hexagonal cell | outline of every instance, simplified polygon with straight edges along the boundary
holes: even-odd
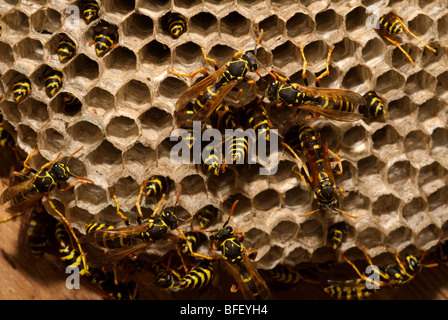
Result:
[[[403,89],[405,81],[405,77],[400,73],[397,72],[393,70],[390,70],[380,76],[376,79],[376,90],[384,95],[390,91],[396,90],[400,91]]]
[[[316,13],[317,12],[323,8],[325,8],[329,5],[329,1],[327,0],[300,0],[301,5],[311,11]]]
[[[367,152],[370,146],[367,132],[363,126],[354,126],[345,132],[342,139],[343,147],[343,151],[347,153],[351,156],[358,156],[363,154]]]
[[[145,64],[149,64],[152,69],[154,65],[168,65],[171,55],[171,51],[169,47],[164,44],[154,40],[143,46],[139,53],[141,63]]]
[[[368,84],[372,76],[372,74],[369,67],[362,65],[358,65],[352,68],[345,74],[342,82],[342,86],[347,89],[355,90],[359,90],[368,88]]]
[[[259,263],[262,264],[266,264],[270,266],[275,266],[282,257],[285,249],[276,245],[272,245],[267,253],[261,258]]]
[[[376,63],[384,60],[384,56],[386,51],[386,47],[385,42],[378,38],[374,38],[370,40],[366,43],[366,44],[362,50],[362,57],[366,64],[371,65],[376,64]]]
[[[133,13],[123,22],[121,30],[122,30],[124,35],[127,37],[137,38],[141,40],[145,40],[153,35],[154,23],[152,19],[144,14]]]
[[[279,38],[284,33],[285,29],[285,23],[283,20],[279,19],[277,15],[272,15],[259,22],[259,29],[264,31],[263,32],[263,40],[266,41],[272,38]]]
[[[227,198],[223,203],[223,218],[227,219],[230,212],[231,208],[236,200],[238,200],[238,202],[236,206],[232,215],[232,217],[242,216],[243,215],[247,213],[251,212],[251,201],[241,193],[235,193]]]
[[[108,140],[104,140],[100,146],[87,155],[86,160],[87,161],[86,165],[93,167],[91,170],[98,170],[101,172],[106,172],[113,173],[119,175],[121,171],[122,163],[122,152],[114,147]],[[99,169],[94,169],[97,167]]]
[[[73,228],[77,228],[79,230],[83,230],[85,229],[85,225],[94,222],[94,217],[89,210],[78,207],[72,207],[66,211],[66,216]]]
[[[75,189],[75,196],[77,200],[77,205],[83,209],[88,210],[97,207],[102,208],[107,201],[107,195],[106,190],[96,184],[87,183],[89,184],[84,184]]]
[[[139,120],[141,124],[142,136],[148,139],[153,139],[159,137],[163,137],[169,135],[173,128],[173,120],[172,115],[163,110],[156,107],[152,107],[147,111],[140,116]]]
[[[233,59],[233,56],[236,52],[236,50],[226,45],[222,45],[218,44],[219,45],[214,45],[207,54],[208,57],[214,59],[217,63],[218,66],[222,66]]]
[[[37,32],[44,34],[52,34],[61,28],[62,25],[60,13],[50,8],[45,8],[38,11],[31,16],[30,19],[33,29]]]
[[[416,131],[409,132],[406,136],[404,140],[404,145],[407,156],[412,161],[417,163],[428,154],[429,138],[431,138],[420,130],[414,130]]]
[[[114,69],[123,73],[128,72],[135,72],[137,64],[137,60],[134,52],[123,46],[118,46],[108,55],[104,58],[104,62],[107,69]]]
[[[399,135],[393,126],[389,125],[387,125],[382,128],[378,130],[372,135],[373,145],[374,149],[380,149],[387,145],[396,144],[396,143],[399,139]]]
[[[73,141],[82,145],[89,145],[93,144],[98,143],[104,138],[104,134],[100,125],[100,124],[85,120],[81,120],[74,123],[71,123],[67,130],[67,132]]]
[[[358,161],[358,174],[361,176],[366,176],[380,173],[380,169],[385,166],[381,162],[376,156],[372,155],[369,156]]]
[[[116,96],[118,101],[116,101],[127,106],[129,105],[138,109],[143,108],[147,104],[151,102],[151,97],[150,90],[146,84],[140,81],[136,80],[132,80],[127,83],[121,87]]]
[[[89,91],[85,97],[85,101],[88,106],[89,104],[89,110],[96,114],[100,116],[104,115],[108,111],[112,110],[115,104],[115,99],[113,95],[107,91],[101,88],[95,87]]]
[[[245,232],[245,235],[244,246],[248,248],[249,247],[253,247],[260,248],[264,246],[269,244],[270,239],[270,235],[264,231],[259,228],[255,227],[253,227]],[[224,215],[227,218],[226,212]],[[231,222],[230,225],[232,225]]]
[[[203,57],[202,52],[200,46],[193,42],[190,41],[176,47],[174,51],[174,63],[179,64],[185,66],[193,64],[199,62],[203,62]]]
[[[20,124],[17,129],[18,134],[17,139],[18,142],[20,146],[25,147],[25,146],[29,148],[30,150],[33,148],[37,146],[37,133],[30,127],[26,125]]]
[[[352,191],[348,193],[348,195],[344,198],[340,197],[341,207],[343,211],[351,215],[357,216],[356,211],[358,211],[362,209],[366,210],[369,208],[370,202],[369,198],[365,195],[360,192],[356,191]],[[334,211],[334,214],[338,214],[338,213]]]
[[[433,19],[429,16],[423,13],[419,13],[421,14],[416,15],[412,20],[408,22],[408,27],[412,32],[413,33],[419,37],[420,37],[427,33],[430,28],[432,27],[433,23]]]
[[[123,156],[124,162],[125,167],[127,168],[129,172],[136,173],[140,172],[141,168],[147,167],[148,165],[156,160],[156,153],[154,149],[145,146],[140,143],[137,143],[131,148],[126,151]]]
[[[310,203],[310,199],[312,199],[313,193],[314,192],[310,189],[308,190],[304,190],[300,187],[298,186],[289,190],[285,193],[284,202],[285,206],[290,207],[296,207],[300,206],[304,204]]]
[[[427,209],[428,208],[428,204],[424,199],[420,197],[415,197],[417,198],[412,199],[409,203],[405,204],[402,209],[402,217],[406,220],[408,224],[412,226],[415,225],[414,221],[420,222],[423,218],[424,213]]]
[[[123,222],[123,221],[119,215],[117,215],[116,209],[117,208],[111,205],[108,205],[107,207],[101,210],[98,214],[98,219],[100,222],[109,224],[113,225],[118,224],[118,226],[120,226],[119,224]]]
[[[297,240],[304,243],[310,244],[323,243],[324,241],[324,232],[322,222],[316,219],[309,217],[305,217],[306,220],[300,223],[300,227],[297,236]]]
[[[21,121],[21,113],[20,113],[16,103],[10,101],[4,100],[0,102],[1,110],[3,113],[3,117],[12,123],[20,123]]]
[[[278,207],[280,203],[280,196],[275,190],[269,189],[261,192],[256,195],[253,200],[253,204],[255,209],[262,211],[266,211],[270,210],[275,207]]]
[[[10,45],[6,44],[7,43],[0,42],[0,66],[2,70],[6,70],[9,66],[13,65],[15,61],[14,56],[13,50]]]
[[[12,10],[4,15],[2,19],[2,23],[4,23],[3,30],[8,30],[5,32],[10,33],[9,30],[13,31],[10,35],[15,35],[16,34],[21,37],[28,34],[29,30],[29,25],[28,16],[24,13],[18,10]]]
[[[439,40],[441,41],[445,41],[448,36],[448,14],[446,14],[438,20],[438,24],[437,28]]]
[[[446,142],[448,138],[448,130],[443,128],[436,128],[431,136],[432,141],[430,154],[439,159],[443,159],[446,167],[448,155],[448,150],[446,147]],[[438,160],[441,161],[443,160]]]
[[[195,175],[191,175],[187,176],[180,181],[180,185],[182,186],[182,195],[189,195],[191,196],[196,195],[202,193],[202,194],[206,193],[205,181],[204,180],[200,175],[194,174]]]
[[[356,51],[359,46],[356,42],[350,40],[350,38],[346,37],[343,40],[335,44],[334,45],[334,49],[331,56],[331,60],[337,62],[341,62],[341,64],[346,63],[343,61],[347,61],[355,58]]]
[[[385,221],[393,216],[398,215],[398,211],[401,201],[400,199],[391,194],[387,194],[379,197],[372,205],[372,212],[373,216],[379,217],[383,221]]]
[[[133,207],[137,198],[138,193],[139,195],[140,186],[132,177],[128,176],[126,177],[122,177],[115,182],[109,191],[112,199],[113,194],[115,193],[118,202],[121,210],[123,207],[123,211],[127,211],[130,209],[127,207]]]
[[[280,68],[290,64],[292,66],[288,70],[298,69],[298,65],[297,61],[298,61],[296,54],[296,46],[290,41],[286,41],[286,42],[272,50],[273,60],[273,65]]]
[[[324,68],[325,64],[328,55],[329,49],[329,47],[324,41],[318,40],[312,42],[305,45],[304,48],[304,53],[306,57],[309,66],[312,66],[316,64],[320,64],[323,66],[322,69]]]
[[[137,139],[139,135],[139,130],[137,125],[133,119],[123,116],[115,117],[111,119],[106,128],[106,135],[109,140],[115,144],[119,145],[121,150],[128,145],[132,143],[132,141]]]
[[[311,33],[315,30],[316,24],[312,18],[308,15],[299,12],[295,14],[290,18],[286,21],[286,27],[287,35],[292,38],[302,35],[306,35]]]
[[[201,36],[213,34],[213,33],[218,31],[218,25],[216,17],[210,13],[206,12],[201,12],[190,18],[190,33],[199,35]]]
[[[431,194],[440,188],[446,185],[446,178],[447,170],[443,167],[437,162],[433,162],[432,164],[425,166],[421,168],[418,177],[418,182],[419,186],[425,194]]]
[[[173,77],[167,77],[160,83],[158,93],[162,96],[172,99],[178,99],[188,88],[187,84],[181,80]],[[174,91],[173,88],[177,88]]]
[[[288,253],[286,254],[285,261],[294,265],[302,261],[309,261],[310,257],[310,253],[305,249],[301,247],[297,247],[293,249]]]
[[[397,228],[389,233],[388,236],[388,247],[395,248],[397,248],[410,239],[412,239],[412,234],[413,234],[412,230],[407,227],[403,226]]]
[[[437,80],[431,75],[423,70],[419,72],[408,77],[405,88],[405,92],[417,103],[422,103],[433,96],[434,90],[437,84]]]
[[[116,13],[121,16],[121,15],[125,15],[133,11],[135,7],[135,0],[105,0],[104,2],[103,0],[103,5],[106,12],[111,13]]]
[[[448,96],[448,72],[444,72],[437,77],[437,82],[436,93],[439,98],[444,98],[445,100]]]
[[[63,133],[59,132],[52,128],[50,128],[39,134],[39,149],[56,155],[57,154],[64,151],[66,147],[66,139]]]
[[[76,114],[80,112],[82,108],[82,104],[76,103],[71,106],[66,104],[65,100],[70,98],[69,97],[73,94],[66,92],[61,92],[53,99],[52,99],[49,105],[54,115],[62,116],[63,117],[72,120],[72,117]]]
[[[359,232],[356,238],[356,243],[360,246],[364,246],[367,248],[373,248],[384,245],[385,239],[386,241],[386,236],[377,228],[373,227],[369,227]]]
[[[77,49],[76,42],[70,37],[65,33],[60,33],[53,36],[46,45],[46,47],[50,53],[55,53],[48,56],[48,63],[53,62],[59,62],[66,63],[72,59],[76,53]],[[61,44],[62,52],[63,54],[58,53]],[[61,61],[61,57],[63,58]]]
[[[431,242],[435,242],[439,240],[441,232],[439,228],[435,225],[434,224],[430,224],[416,234],[415,239],[416,237],[416,243],[418,247],[423,248],[427,248],[428,246]]]
[[[98,79],[99,75],[99,67],[98,63],[90,58],[83,54],[79,54],[76,58],[71,61],[63,70],[65,75],[66,84],[78,88],[80,90],[84,89],[88,87],[90,83]]]
[[[409,161],[397,161],[391,166],[389,168],[387,172],[387,180],[391,186],[395,191],[399,193],[402,199],[412,196],[413,194],[417,192],[412,182],[411,177],[415,176],[416,170],[414,167],[412,167]]]
[[[436,219],[440,217],[444,217],[445,213],[447,212],[448,204],[448,187],[445,185],[428,196],[427,201],[428,199],[428,213],[431,218],[432,216],[432,219]]]
[[[437,123],[438,126],[442,127],[439,122],[443,121],[439,115],[440,111],[444,109],[445,105],[440,99],[436,98],[431,98],[433,99],[428,100],[423,104],[419,106],[418,111],[418,123],[422,123],[427,122],[429,127],[432,123],[433,124]],[[426,131],[430,132],[433,130],[428,130]],[[435,127],[434,125],[430,127]]]
[[[360,6],[359,6],[349,12],[346,16],[345,23],[347,32],[354,32],[361,29],[365,29],[366,27],[366,23],[368,20],[369,15],[366,13],[366,9],[364,7]]]
[[[411,128],[410,124],[415,122],[415,114],[416,104],[406,96],[404,96],[397,100],[390,101],[388,104],[388,109],[389,119],[396,123],[396,128],[402,130],[408,130]]]
[[[46,104],[40,101],[31,98],[26,100],[18,106],[19,110],[24,118],[26,118],[29,124],[38,130],[43,126],[44,122],[48,120],[49,118]]]
[[[14,47],[14,51],[18,54],[19,57],[23,59],[32,60],[36,62],[41,62],[43,59],[43,52],[44,52],[42,43],[38,40],[30,38],[28,38],[28,37],[17,43]]]
[[[333,36],[333,33],[337,32],[341,26],[343,18],[337,13],[332,9],[327,9],[329,10],[319,12],[315,17],[316,25],[316,31],[321,34],[325,38],[329,38]]]

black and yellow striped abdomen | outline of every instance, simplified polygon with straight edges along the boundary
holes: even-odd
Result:
[[[84,19],[87,23],[88,24],[99,17],[99,10],[100,8],[97,2],[95,1],[88,1],[83,7],[82,11],[82,15]]]
[[[95,45],[95,49],[97,56],[102,56],[112,49],[117,43],[118,39],[118,33],[107,26],[103,26],[103,27],[95,36],[94,41]]]
[[[172,37],[175,39],[179,38],[183,33],[185,33],[187,26],[186,22],[186,18],[182,15],[178,13],[171,13],[168,18],[167,23],[167,27]]]
[[[45,79],[44,83],[46,92],[49,97],[53,97],[61,88],[63,83],[63,74],[61,70],[55,69],[50,72]]]
[[[75,42],[71,40],[61,40],[58,45],[57,52],[60,62],[66,62],[70,60],[75,54],[77,49]]]
[[[26,98],[28,97],[32,90],[32,87],[30,79],[26,78],[22,78],[22,79],[18,81],[13,84],[13,95],[16,102],[18,103],[22,101]]]

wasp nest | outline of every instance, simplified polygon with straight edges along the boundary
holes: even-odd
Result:
[[[1,109],[20,148],[29,153],[36,145],[39,156],[32,157],[31,164],[36,168],[53,159],[59,152],[68,155],[83,145],[84,149],[69,162],[72,172],[92,179],[96,184],[79,185],[64,192],[55,192],[50,195],[75,228],[84,233],[84,224],[96,221],[121,224],[112,196],[115,189],[122,211],[134,221],[136,214],[135,204],[142,182],[155,174],[168,176],[174,184],[165,204],[174,205],[178,183],[182,186],[177,215],[186,220],[199,209],[210,204],[223,210],[211,228],[222,226],[235,200],[240,200],[229,224],[246,233],[245,246],[259,249],[255,264],[260,269],[270,270],[278,264],[297,265],[303,262],[325,262],[337,259],[337,253],[327,243],[327,230],[334,222],[345,221],[348,227],[347,237],[341,247],[350,256],[361,256],[360,246],[366,246],[372,258],[397,249],[400,254],[431,249],[448,237],[448,188],[446,184],[448,165],[446,106],[448,95],[447,45],[448,41],[448,11],[445,1],[324,1],[287,1],[242,0],[216,1],[186,0],[107,0],[101,1],[99,18],[89,23],[76,17],[76,6],[81,8],[86,1],[26,1],[14,0],[0,3],[2,33],[0,40]],[[359,218],[354,219],[335,212],[318,212],[306,217],[298,216],[313,210],[314,191],[305,186],[292,170],[297,163],[286,153],[280,152],[278,171],[273,175],[259,175],[259,164],[236,166],[217,177],[206,174],[199,166],[173,163],[170,159],[170,150],[176,142],[170,141],[170,134],[177,127],[174,106],[178,99],[196,80],[171,74],[168,69],[188,74],[204,66],[213,73],[213,66],[204,60],[201,48],[221,66],[243,47],[247,50],[254,48],[258,33],[263,28],[264,33],[257,51],[258,58],[265,68],[276,71],[295,82],[301,80],[302,60],[299,48],[301,42],[308,61],[307,74],[310,81],[314,81],[314,73],[324,70],[328,51],[334,45],[328,76],[322,78],[321,87],[350,89],[362,95],[373,89],[386,101],[387,113],[384,117],[365,119],[354,122],[340,122],[323,118],[308,123],[319,130],[336,153],[341,148],[343,174],[336,177],[336,183],[348,196],[342,200],[341,209]],[[409,29],[439,51],[437,56],[409,35],[401,35],[401,42],[415,63],[415,68],[398,48],[380,37],[367,22],[391,10],[397,12]],[[94,46],[89,44],[104,24],[118,31],[118,44],[103,56],[97,56]],[[174,40],[164,25],[168,12],[178,12],[187,18],[187,31]],[[61,69],[64,77],[62,88],[52,98],[45,92],[44,77],[50,69]],[[18,104],[13,97],[13,83],[25,77],[32,80],[32,93]],[[60,40],[74,41],[77,50],[68,61],[61,62],[56,52]],[[76,111],[64,108],[64,93],[72,93],[81,101]],[[185,232],[190,228],[189,223],[180,223]],[[148,202],[142,206],[154,208],[154,203]],[[250,86],[245,91],[255,94]]]

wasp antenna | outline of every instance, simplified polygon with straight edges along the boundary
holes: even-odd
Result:
[[[315,209],[317,210],[314,210],[305,214],[299,214],[300,217],[303,217],[311,215],[318,211],[319,211],[319,209]]]
[[[223,228],[227,225],[230,220],[231,217],[237,204],[239,201],[240,200],[236,200],[233,204],[229,214],[229,216],[225,223],[224,222]]]
[[[334,208],[334,210],[338,212],[351,218],[358,218],[358,216],[354,216],[347,213],[337,208]]]
[[[79,152],[85,147],[83,146],[80,147],[80,148],[70,155],[66,161],[65,160],[65,165],[67,165],[67,164],[72,157]]]
[[[258,45],[261,41],[262,36],[264,31],[263,30],[262,28],[259,35],[259,36],[255,45],[254,52],[256,56],[257,52],[257,47]]]

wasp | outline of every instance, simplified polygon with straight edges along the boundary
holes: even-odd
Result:
[[[77,47],[74,41],[70,40],[61,40],[58,45],[57,50],[56,49],[60,62],[63,63],[68,61],[76,54],[77,48]]]
[[[305,176],[298,171],[294,171],[300,176],[305,185],[313,184],[315,193],[314,197],[317,201],[318,209],[299,216],[305,216],[313,214],[321,209],[326,210],[334,210],[352,218],[357,218],[343,211],[336,207],[338,203],[337,193],[338,189],[342,196],[346,196],[341,188],[338,188],[335,183],[331,162],[336,162],[341,170],[334,172],[338,174],[342,173],[342,167],[339,156],[338,156],[328,149],[327,142],[319,132],[315,133],[313,129],[307,125],[304,124],[299,126],[295,126],[285,135],[285,139],[282,143],[286,148],[290,150],[297,160],[301,163],[302,169],[305,173]],[[307,160],[305,165],[297,154],[295,150],[299,152],[303,152]],[[334,158],[330,159],[330,154]]]
[[[245,78],[247,72],[257,72],[258,66],[257,60],[255,56],[257,50],[243,52],[243,50],[235,53],[232,60],[219,68],[216,61],[207,56],[203,47],[202,50],[205,60],[212,62],[215,68],[215,72],[209,75],[206,70],[202,68],[191,74],[182,74],[169,70],[169,72],[180,76],[186,76],[192,78],[201,71],[206,77],[202,80],[185,91],[178,100],[175,105],[176,115],[178,122],[188,124],[191,126],[193,121],[204,121],[212,115],[216,108],[225,97],[236,84],[243,81],[256,86],[254,81]],[[190,118],[186,110],[186,105],[194,99],[193,109],[194,113]],[[261,31],[255,46],[256,48],[262,37],[263,31]]]
[[[23,78],[13,84],[13,94],[14,98],[17,103],[21,102],[27,98],[32,91],[32,87],[30,79],[26,78]]]
[[[183,33],[185,33],[187,27],[186,18],[182,15],[178,13],[170,13],[167,19],[166,26],[167,29],[173,38],[176,39],[180,37]]]
[[[347,231],[347,227],[345,222],[340,222],[334,224],[329,227],[328,234],[328,239],[332,246],[333,250],[339,249],[346,235]]]
[[[379,20],[379,26],[376,30],[378,34],[393,44],[405,55],[410,62],[413,68],[415,66],[413,60],[406,51],[402,48],[398,42],[389,37],[399,34],[406,33],[410,35],[416,39],[424,45],[428,49],[437,55],[438,50],[433,48],[424,42],[409,30],[402,21],[399,16],[392,12],[390,12],[382,16]]]
[[[57,220],[46,211],[40,200],[31,208],[22,221],[19,234],[19,246],[23,247],[27,245],[33,255],[40,258],[44,253],[49,244],[55,229]]]
[[[63,75],[62,70],[56,69],[52,69],[47,75],[44,80],[45,90],[47,94],[50,98],[54,96],[61,88],[63,83]]]
[[[228,217],[221,228],[214,232],[210,238],[212,242],[212,249],[216,251],[220,251],[223,258],[228,268],[231,272],[237,282],[237,286],[233,285],[230,292],[235,292],[239,289],[245,299],[252,299],[263,300],[270,299],[270,289],[250,260],[256,257],[256,251],[248,252],[242,243],[244,239],[244,233],[238,238],[233,228],[228,224],[236,206],[239,200],[236,200],[233,204]],[[210,260],[215,259],[196,253],[190,248],[192,256],[204,258]]]
[[[251,128],[257,133],[257,139],[263,139],[270,142],[270,131],[272,124],[269,118],[268,113],[264,106],[262,102],[263,98],[257,98],[251,102],[247,105],[243,107],[246,118],[246,120]]]
[[[359,278],[345,281],[328,281],[333,284],[325,288],[324,291],[341,299],[361,299],[369,296],[376,292],[376,290],[383,286],[400,287],[408,283],[424,268],[436,267],[439,264],[421,264],[426,254],[425,250],[420,260],[412,255],[407,255],[404,261],[400,260],[397,249],[394,252],[396,263],[385,266],[377,266],[373,264],[364,247],[361,248],[366,259],[369,264],[370,270],[363,275],[356,266],[341,251],[341,255],[344,259],[356,272]]]
[[[209,227],[213,220],[214,219],[218,216],[218,209],[212,205],[207,205],[196,212],[195,216],[199,224],[201,229],[205,229]]]
[[[143,216],[140,205],[141,196],[144,192],[146,197],[152,197],[160,195],[160,194],[165,195],[169,192],[170,182],[168,178],[164,176],[160,175],[154,175],[148,180],[146,180],[142,183],[137,201],[136,202],[136,206],[139,214],[138,218],[141,219]]]
[[[365,97],[367,103],[364,107],[365,111],[365,113],[371,115],[369,116],[378,117],[387,114],[385,106],[382,99],[381,99],[375,91],[369,91],[364,95],[364,99]]]
[[[63,94],[63,104],[66,111],[66,112],[71,113],[75,113],[79,111],[82,107],[82,104],[80,100],[74,95],[70,93],[67,92]]]
[[[27,171],[34,176],[30,177],[20,172],[13,172],[13,175],[28,179],[16,185],[11,186],[4,191],[0,197],[0,205],[10,201],[12,205],[5,211],[12,212],[14,216],[28,208],[35,205],[37,201],[41,199],[57,187],[59,190],[64,191],[75,186],[76,184],[95,183],[87,178],[81,177],[73,174],[67,165],[68,161],[77,153],[81,151],[83,146],[69,156],[65,163],[58,161],[61,153],[53,160],[43,165],[38,171],[30,167],[28,163],[31,155],[35,152],[36,148],[31,151],[23,163],[24,171]],[[51,200],[47,198],[48,202],[52,208],[60,217],[64,222],[66,226],[69,230],[74,240],[78,243],[78,247],[85,266],[86,264],[82,249],[74,232],[69,222],[62,213],[58,211]],[[71,176],[79,180],[63,188],[61,184],[67,182]]]
[[[81,243],[92,243],[102,248],[112,247],[106,256],[90,261],[91,266],[103,265],[107,263],[119,261],[152,244],[162,239],[168,231],[176,229],[180,233],[182,238],[186,238],[182,231],[178,226],[179,219],[175,213],[182,186],[179,186],[179,191],[176,199],[176,203],[174,209],[164,209],[161,214],[160,218],[154,218],[162,205],[165,198],[165,193],[162,197],[159,203],[154,211],[147,221],[143,221],[137,225],[128,225],[128,222],[126,221],[127,226],[123,227],[113,228],[106,227],[101,229],[90,229],[93,231],[88,233],[80,239]],[[119,209],[117,201],[117,213]],[[121,212],[120,216],[123,216]]]
[[[319,284],[319,282],[315,280],[307,278],[297,271],[289,267],[284,265],[278,264],[269,272],[274,280],[277,282],[287,286],[292,286],[297,284],[301,281],[315,284]]]
[[[283,105],[290,107],[296,107],[300,110],[310,111],[314,116],[308,115],[307,120],[312,119],[321,115],[339,121],[356,121],[362,118],[361,114],[354,112],[356,106],[365,105],[365,99],[360,95],[350,90],[325,88],[320,87],[319,83],[322,78],[329,74],[329,62],[333,47],[329,51],[326,63],[326,70],[316,78],[316,87],[309,87],[306,75],[306,69],[307,61],[305,57],[302,45],[299,42],[299,47],[304,61],[303,66],[302,77],[305,83],[305,86],[296,83],[292,83],[287,79],[282,77],[267,70],[268,74],[274,79],[269,82],[266,91],[266,95],[271,102],[276,102],[277,107]]]
[[[71,246],[70,241],[69,235],[66,230],[64,224],[61,222],[57,222],[55,230],[55,235],[58,245],[59,259],[64,262],[65,265],[69,268],[78,270],[80,275],[84,276],[89,274],[89,266],[83,264],[82,260],[82,256]]]
[[[11,134],[8,133],[5,128],[1,125],[2,121],[0,121],[0,147],[4,148],[6,147],[11,148],[11,149],[15,147],[15,143],[14,139]],[[2,116],[1,110],[0,112],[0,116]]]
[[[99,57],[103,56],[118,44],[118,32],[112,28],[108,26],[103,26],[101,30],[97,33],[95,35],[94,40],[90,42],[90,45],[95,44],[95,51],[97,55]]]
[[[95,1],[88,1],[83,7],[82,11],[82,15],[87,24],[91,23],[94,20],[98,19],[99,15],[99,12],[100,8],[97,2]]]

